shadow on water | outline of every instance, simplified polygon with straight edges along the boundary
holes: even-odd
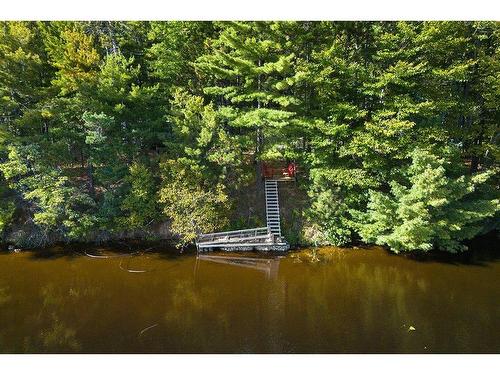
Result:
[[[53,260],[57,259],[62,258],[72,259],[79,258],[82,254],[71,249],[57,248],[46,248],[48,249],[43,249],[30,251],[30,258],[34,260]]]
[[[28,253],[33,260],[54,260],[63,258],[71,260],[81,258],[79,257],[114,258],[123,256],[150,255],[156,255],[161,259],[170,260],[174,260],[185,255],[195,255],[196,251],[192,249],[188,249],[183,251],[165,243],[155,244],[127,243],[108,243],[103,245],[75,244],[70,245],[66,244],[60,244],[46,248],[37,248],[23,251],[23,253]],[[6,254],[10,252],[5,251]]]
[[[95,245],[80,244],[70,245],[62,244],[47,248],[33,249],[22,251],[28,254],[32,260],[54,260],[64,258],[71,260],[82,257],[101,258],[115,258],[132,256],[153,255],[162,260],[174,260],[186,257],[193,257],[198,255],[195,247],[180,249],[170,245],[161,244],[155,245],[142,245],[138,244],[125,246],[118,244],[106,244],[101,246]],[[251,252],[237,253],[225,252],[221,253],[215,252],[210,252],[211,255],[218,256],[228,255],[233,258],[252,258],[256,260],[260,259],[264,262],[268,259],[273,259],[285,256],[283,252],[267,252],[249,251]]]
[[[500,249],[498,245],[499,239],[499,232],[491,232],[487,234],[465,242],[465,244],[468,248],[468,250],[460,253],[452,253],[443,251],[418,252],[407,254],[396,254],[386,249],[388,255],[395,256],[402,256],[409,259],[424,263],[441,263],[460,266],[474,266],[487,267],[493,262],[500,260]]]

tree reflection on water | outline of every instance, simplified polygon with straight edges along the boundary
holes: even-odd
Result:
[[[120,258],[94,259],[86,257],[59,257],[41,260],[28,254],[0,255],[0,352],[7,353],[246,353],[393,353],[498,352],[500,339],[498,321],[500,295],[497,287],[500,265],[496,260],[475,261],[472,265],[441,262],[423,262],[391,255],[380,248],[354,249],[320,248],[313,252],[309,250],[293,252],[279,258],[254,254],[220,255],[212,253],[207,256],[156,254],[134,257],[130,269],[155,270],[142,273],[125,272],[120,267]]]

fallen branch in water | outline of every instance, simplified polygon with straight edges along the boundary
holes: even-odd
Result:
[[[150,326],[146,328],[141,331],[140,332],[138,335],[139,337],[143,335],[141,334],[143,334],[149,330],[159,325],[158,323],[155,324]]]
[[[155,270],[155,268],[148,270],[134,270],[129,268],[130,260],[129,260],[127,264],[127,268],[124,268],[122,265],[123,260],[121,260],[119,266],[120,269],[130,273],[142,273],[149,272]]]
[[[89,257],[94,258],[102,259],[119,258],[126,257],[130,257],[134,256],[138,254],[138,252],[137,252],[130,254],[111,255],[110,256],[100,255],[94,255],[90,254],[86,251],[85,250],[84,254]]]

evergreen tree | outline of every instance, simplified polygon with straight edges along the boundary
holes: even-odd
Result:
[[[358,239],[386,245],[397,251],[438,248],[457,252],[464,240],[495,227],[498,221],[498,125],[500,118],[500,25],[493,22],[91,22],[0,22],[0,233],[12,239],[12,231],[29,246],[60,240],[108,238],[131,230],[148,237],[154,224],[167,220],[183,245],[191,242],[198,232],[227,228],[242,219],[232,209],[241,192],[258,178],[260,160],[297,160],[301,173],[297,190],[308,192],[296,208],[304,242],[343,245]],[[22,235],[26,224],[38,235]]]
[[[193,240],[198,233],[214,231],[226,225],[230,208],[228,193],[229,188],[237,188],[241,181],[242,151],[236,138],[229,133],[212,105],[204,105],[203,98],[189,94],[183,90],[177,90],[172,101],[172,113],[171,120],[175,142],[167,143],[169,151],[164,154],[164,159],[160,165],[162,169],[162,186],[160,190],[160,201],[164,204],[163,210],[172,223],[172,231],[180,237],[180,244],[184,245]]]
[[[403,185],[392,181],[390,193],[371,190],[368,211],[364,213],[358,213],[361,218],[360,233],[364,241],[388,246],[396,252],[417,250],[428,251],[436,248],[451,252],[467,249],[461,241],[472,238],[485,230],[484,221],[488,220],[493,226],[498,224],[498,213],[500,209],[500,198],[486,183],[497,171],[493,170],[469,176],[464,175],[458,158],[448,150],[439,150],[440,157],[426,150],[417,149],[412,154],[412,162],[407,172],[407,179]]]
[[[300,76],[295,76],[294,65],[297,57],[293,50],[295,41],[278,22],[224,22],[216,24],[219,30],[217,38],[209,40],[210,51],[196,60],[195,67],[200,74],[203,84],[203,92],[214,101],[222,117],[232,127],[240,129],[240,133],[246,137],[240,142],[253,145],[256,159],[267,156],[262,153],[267,152],[271,155],[279,151],[273,146],[280,145],[293,145],[293,140],[288,136],[295,131],[296,110],[301,106],[301,100],[293,93],[293,87]],[[264,144],[264,139],[272,140]]]

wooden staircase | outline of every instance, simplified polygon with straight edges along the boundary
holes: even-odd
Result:
[[[278,185],[278,181],[271,179],[265,179],[265,188],[266,210],[266,215],[267,227],[271,229],[271,233],[281,237],[280,214],[279,208]]]

